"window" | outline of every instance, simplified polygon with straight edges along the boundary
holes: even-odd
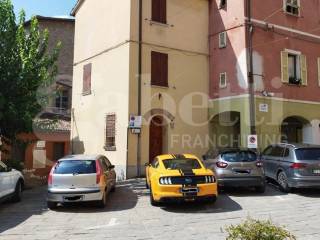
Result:
[[[116,133],[116,115],[114,114],[108,114],[106,117],[106,137],[105,150],[108,151],[115,151],[116,149],[115,139]]]
[[[53,160],[56,161],[62,158],[63,156],[64,158],[65,152],[65,143],[62,143],[57,142],[53,143]]]
[[[227,36],[226,32],[223,32],[219,34],[219,48],[225,48],[227,45]]]
[[[284,4],[285,12],[293,15],[299,16],[300,8],[299,0],[284,0]]]
[[[157,52],[152,52],[151,55],[151,85],[156,86],[168,87],[168,54],[161,53]]]
[[[292,84],[300,84],[301,81],[300,76],[300,65],[298,60],[299,56],[297,55],[292,54],[288,54],[288,63],[289,79],[289,83]]]
[[[89,64],[84,65],[83,70],[83,94],[86,95],[91,94],[91,79],[92,69],[92,65],[91,63]]]
[[[320,87],[320,56],[317,60],[318,74],[318,84]]]
[[[219,9],[220,7],[220,9],[225,7],[227,3],[227,0],[220,0]]]
[[[61,90],[63,91],[58,91],[56,99],[56,108],[62,109],[65,110],[69,108],[69,91],[67,90]]]
[[[224,73],[220,73],[220,77],[219,86],[220,88],[224,88],[227,87],[227,75],[225,71]]]
[[[85,174],[95,174],[96,172],[96,162],[93,160],[68,160],[64,161],[60,161],[55,168],[54,173],[57,174],[80,174],[78,175]]]
[[[166,0],[152,0],[152,21],[161,23],[166,24],[167,22],[167,7]]]
[[[157,168],[159,165],[158,159],[157,158],[155,159],[154,160],[151,165],[153,168]]]
[[[272,152],[271,152],[270,156],[275,157],[283,157],[284,152],[284,148],[279,146],[276,146],[272,148]]]
[[[281,68],[282,82],[297,85],[302,85],[306,86],[307,84],[307,63],[306,56],[302,54],[292,50],[281,51]]]

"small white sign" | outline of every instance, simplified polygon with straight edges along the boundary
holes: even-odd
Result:
[[[256,135],[249,135],[248,138],[248,148],[251,149],[257,149],[258,147],[258,136]]]
[[[129,124],[129,128],[132,129],[141,129],[142,127],[142,116],[137,116],[131,115],[130,117]]]
[[[268,112],[269,111],[268,107],[270,106],[267,104],[259,104],[259,111],[262,112]]]
[[[45,148],[45,146],[46,142],[44,141],[37,141],[36,146],[37,149],[41,149]]]

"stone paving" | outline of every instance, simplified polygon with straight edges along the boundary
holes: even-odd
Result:
[[[185,239],[203,239],[217,240],[226,238],[225,227],[231,224],[236,224],[248,217],[263,219],[270,219],[277,223],[284,225],[300,239],[307,240],[320,239],[320,190],[309,190],[297,191],[291,194],[282,194],[274,185],[269,185],[265,194],[257,194],[249,190],[228,191],[221,194],[215,205],[195,204],[166,205],[159,207],[152,207],[149,202],[149,191],[145,189],[144,180],[131,180],[118,184],[117,190],[109,196],[107,208],[99,209],[94,206],[86,205],[61,206],[55,211],[51,211],[46,208],[46,188],[40,188],[24,191],[24,200],[20,203],[15,204],[7,203],[0,205],[0,240],[17,240],[58,239],[75,240],[88,239],[92,240],[101,239]]]

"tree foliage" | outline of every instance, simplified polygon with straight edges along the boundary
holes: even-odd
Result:
[[[17,20],[15,16],[13,6],[10,0],[0,0],[0,122],[1,134],[5,137],[11,140],[15,140],[18,134],[24,132],[31,132],[33,120],[46,104],[48,100],[48,93],[46,90],[52,84],[57,72],[57,67],[56,63],[58,56],[61,43],[57,43],[57,45],[52,52],[48,52],[48,40],[49,34],[48,30],[41,31],[37,20],[34,16],[28,25],[25,22],[25,15],[23,10]]]

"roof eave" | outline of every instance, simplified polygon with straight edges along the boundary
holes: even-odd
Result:
[[[72,10],[70,14],[70,15],[75,17],[76,14],[80,7],[81,7],[85,0],[78,0],[76,4]]]

